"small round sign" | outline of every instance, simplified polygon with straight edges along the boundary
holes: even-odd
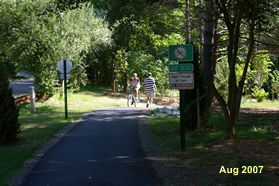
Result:
[[[185,48],[181,46],[177,47],[174,49],[174,57],[177,59],[184,59],[186,57],[187,53],[186,48]]]
[[[69,73],[72,69],[72,63],[69,59],[65,59],[66,61],[66,73]],[[64,73],[64,59],[63,59],[59,61],[58,64],[58,70],[62,73]]]

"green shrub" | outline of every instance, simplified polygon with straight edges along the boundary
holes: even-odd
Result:
[[[252,95],[255,99],[256,97],[257,102],[261,102],[267,98],[268,94],[268,92],[265,92],[265,90],[261,88],[256,87],[251,90],[253,91]]]
[[[4,55],[6,66],[8,60],[16,64],[11,68],[16,70],[16,67],[23,67],[35,76],[35,83],[38,87],[38,94],[37,98],[45,99],[53,96],[56,92],[59,85],[56,79],[59,75],[57,68],[57,64],[61,59],[68,58],[72,63],[71,79],[68,82],[68,87],[77,91],[81,84],[85,85],[87,81],[87,76],[85,72],[85,55],[90,51],[99,50],[112,43],[111,37],[112,33],[109,29],[105,19],[97,15],[97,10],[93,8],[93,4],[79,4],[78,8],[70,9],[66,9],[62,11],[56,9],[55,1],[49,0],[6,0],[0,2],[0,31],[1,51],[0,57]]]
[[[0,105],[0,144],[2,144],[7,143],[16,139],[17,132],[18,134],[20,130],[20,126],[18,122],[18,110],[15,104],[15,101],[12,95],[12,91],[9,87],[9,85],[6,68],[4,64],[0,64],[0,96],[1,100]]]

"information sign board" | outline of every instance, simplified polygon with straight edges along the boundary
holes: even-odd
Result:
[[[170,65],[169,66],[169,72],[192,72],[194,71],[194,67],[193,64],[172,64]]]
[[[178,89],[183,90],[187,89],[189,90],[194,89],[194,74],[191,72],[187,72],[183,73],[170,73],[169,76],[169,88],[172,89]]]
[[[69,59],[65,59],[66,61],[66,70],[67,72],[65,73],[69,73],[72,69],[72,63]],[[64,73],[64,59],[63,59],[59,61],[58,64],[58,70],[62,73]]]
[[[193,45],[169,45],[168,52],[168,57],[170,61],[193,61]]]

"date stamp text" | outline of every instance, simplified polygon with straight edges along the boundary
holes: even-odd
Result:
[[[219,172],[219,174],[232,174],[236,176],[240,174],[261,174],[263,170],[263,167],[265,166],[243,166],[240,168],[236,167],[232,168],[234,167],[228,167],[226,168],[225,166],[221,166]]]

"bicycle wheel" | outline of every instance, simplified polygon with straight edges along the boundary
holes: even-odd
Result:
[[[137,102],[134,96],[132,98],[134,107],[136,107],[136,104]]]
[[[132,106],[133,98],[132,100],[132,96],[131,93],[128,97],[127,101],[127,105],[128,107]]]

